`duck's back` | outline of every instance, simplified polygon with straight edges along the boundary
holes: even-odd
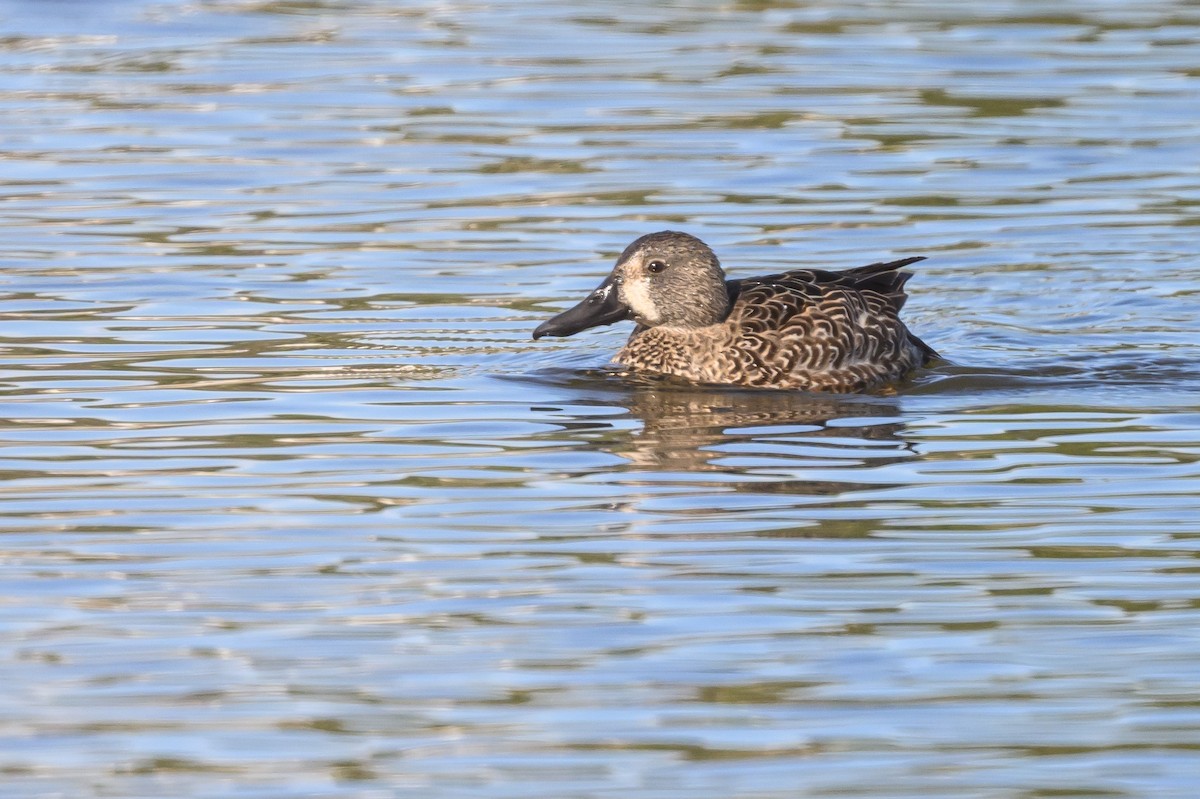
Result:
[[[633,367],[675,375],[700,382],[844,392],[866,391],[899,379],[937,354],[909,331],[898,316],[907,298],[903,286],[912,275],[897,270],[921,258],[911,258],[839,272],[803,270],[728,282],[732,308],[724,322],[704,328],[653,328],[636,330],[617,359]]]

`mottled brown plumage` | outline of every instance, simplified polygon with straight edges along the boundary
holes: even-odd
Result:
[[[592,326],[633,318],[639,324],[615,360],[631,369],[677,376],[694,382],[841,392],[863,392],[893,383],[937,356],[935,351],[910,332],[898,316],[907,298],[903,287],[911,275],[897,270],[922,258],[910,258],[837,272],[802,269],[763,277],[726,281],[716,256],[704,243],[688,234],[666,231],[641,237],[624,250],[611,275],[580,304],[541,325],[533,335],[569,335]]]

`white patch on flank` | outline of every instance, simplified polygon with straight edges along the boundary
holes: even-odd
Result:
[[[633,312],[634,316],[640,321],[652,324],[658,322],[659,314],[650,294],[648,277],[634,280],[623,282],[622,287],[623,300]]]

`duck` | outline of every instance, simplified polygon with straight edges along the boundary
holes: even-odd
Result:
[[[842,393],[874,392],[892,386],[941,356],[907,328],[899,315],[908,297],[904,288],[912,274],[901,269],[925,258],[910,257],[839,271],[797,269],[760,277],[727,279],[718,257],[705,242],[688,233],[667,230],[641,236],[627,246],[601,284],[576,305],[539,324],[532,337],[567,337],[591,328],[632,320],[636,327],[613,361],[633,372],[670,376],[692,383]]]

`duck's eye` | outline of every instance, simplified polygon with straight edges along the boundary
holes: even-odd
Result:
[[[663,261],[659,260],[654,260],[647,263],[647,268],[650,273],[657,274],[662,272],[667,268],[667,264]]]

